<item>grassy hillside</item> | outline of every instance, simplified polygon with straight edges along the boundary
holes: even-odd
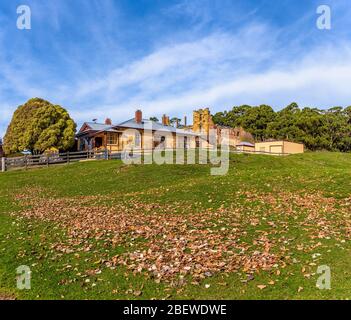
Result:
[[[119,161],[87,162],[34,170],[6,172],[0,175],[0,296],[22,299],[146,299],[154,298],[179,299],[312,299],[348,299],[351,286],[350,247],[351,221],[351,155],[335,153],[308,153],[306,154],[279,158],[254,155],[231,155],[229,174],[225,176],[211,176],[208,165],[165,165],[125,166]],[[32,289],[23,291],[16,290],[16,267],[27,264],[32,269]],[[327,264],[331,269],[331,290],[316,289],[317,267]]]

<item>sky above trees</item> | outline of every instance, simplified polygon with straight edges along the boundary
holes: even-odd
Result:
[[[295,101],[301,106],[324,108],[351,105],[351,25],[350,21],[351,7],[348,0],[311,1],[231,0],[152,0],[78,0],[42,1],[38,0],[12,1],[0,1],[0,136],[3,135],[16,107],[33,97],[40,97],[65,107],[78,123],[96,118],[102,121],[109,116],[115,123],[132,117],[136,108],[142,108],[145,117],[156,116],[160,119],[163,113],[181,118],[199,107],[210,107],[213,113],[227,109],[234,105],[248,104],[253,105],[267,104],[278,110]],[[330,5],[332,16],[332,30],[319,30],[316,26],[317,15],[316,10],[321,3]],[[16,7],[22,4],[29,5],[32,14],[30,30],[17,30],[16,25],[17,16]]]

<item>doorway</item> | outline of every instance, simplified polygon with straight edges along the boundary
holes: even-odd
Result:
[[[96,137],[95,140],[95,148],[99,148],[102,147],[103,143],[103,141],[102,137]]]

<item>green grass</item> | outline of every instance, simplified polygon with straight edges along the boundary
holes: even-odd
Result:
[[[232,155],[230,159],[230,170],[226,176],[211,176],[209,165],[150,165],[125,167],[120,161],[108,161],[88,162],[24,171],[10,171],[0,175],[0,296],[13,296],[19,299],[231,299],[349,299],[351,290],[351,268],[349,261],[351,250],[349,239],[351,231],[350,205],[351,181],[351,154],[329,153],[308,153],[286,157],[274,157],[254,155]],[[71,247],[73,252],[63,253],[56,250],[53,245],[70,243],[69,231],[57,221],[51,222],[46,219],[24,218],[22,213],[32,205],[26,200],[19,200],[16,195],[27,193],[49,199],[80,199],[90,196],[96,196],[86,206],[106,208],[122,205],[126,207],[138,204],[145,206],[152,205],[163,214],[162,223],[167,223],[167,215],[184,215],[184,219],[205,212],[227,210],[228,220],[216,223],[215,219],[208,222],[212,231],[220,233],[228,221],[232,222],[231,211],[238,206],[242,214],[237,219],[241,233],[240,242],[248,246],[250,254],[261,247],[255,241],[263,232],[273,245],[271,251],[280,256],[278,265],[267,270],[259,269],[251,274],[241,268],[234,272],[218,272],[196,283],[188,276],[184,285],[173,285],[166,281],[155,281],[149,273],[134,273],[119,264],[114,268],[105,267],[101,261],[139,248],[148,248],[148,239],[138,238],[132,247],[119,243],[115,246],[110,245],[106,238],[99,240],[93,237],[84,240],[84,245],[90,244],[90,251],[81,251],[79,245]],[[29,265],[32,271],[31,290],[17,290],[16,285],[16,268],[21,265]],[[330,266],[332,274],[330,291],[316,289],[317,269],[321,264]],[[302,227],[311,212],[327,218],[329,237],[314,238],[310,236],[324,226],[317,226],[318,218],[314,220],[311,226]],[[296,205],[293,215],[287,215],[278,207],[289,205],[289,194],[312,198],[303,206]],[[340,210],[324,212],[328,199],[335,199],[333,206],[340,206]],[[85,276],[87,270],[102,270],[97,274]],[[307,247],[302,250],[296,249],[302,243]],[[320,253],[320,257],[313,259],[313,253]],[[259,289],[258,285],[265,285],[265,289]],[[254,197],[248,201],[251,193]]]

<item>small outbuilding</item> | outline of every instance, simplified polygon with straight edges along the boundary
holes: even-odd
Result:
[[[236,147],[237,151],[244,152],[254,152],[255,150],[255,145],[249,142],[240,142],[240,143],[236,145]]]
[[[273,141],[259,142],[255,144],[255,152],[260,153],[269,153],[277,155],[288,154],[295,154],[304,153],[304,145],[300,143],[296,143],[287,141],[280,140],[282,141]]]

